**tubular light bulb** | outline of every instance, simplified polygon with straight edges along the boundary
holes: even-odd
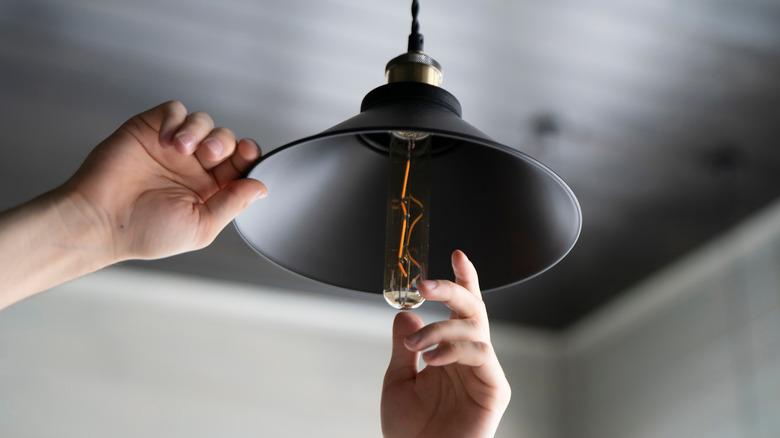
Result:
[[[421,280],[426,279],[428,267],[430,175],[430,163],[431,137],[426,133],[415,131],[393,131],[389,147],[390,170],[389,174],[386,231],[384,285],[383,292],[385,299],[392,307],[403,310],[418,308],[424,301],[418,290],[418,285]]]

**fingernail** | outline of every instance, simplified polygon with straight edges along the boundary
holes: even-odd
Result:
[[[420,334],[416,333],[411,335],[410,335],[405,338],[406,343],[411,346],[416,344],[420,339]]]
[[[438,285],[438,282],[434,280],[421,280],[420,284],[422,288],[427,290],[431,290],[435,289]]]
[[[423,354],[426,360],[435,358],[439,353],[439,350],[437,349],[433,349],[435,350],[430,350],[424,353]]]
[[[214,138],[207,138],[203,143],[213,157],[218,158],[220,157],[224,149],[221,143],[218,139]]]
[[[175,142],[176,147],[181,153],[190,154],[194,153],[195,145],[195,140],[194,136],[186,132],[180,132],[175,135]]]
[[[267,187],[264,184],[263,187],[256,192],[254,200],[261,199],[266,197],[268,193]]]

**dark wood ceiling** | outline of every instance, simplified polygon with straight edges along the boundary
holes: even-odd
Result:
[[[445,86],[462,100],[465,118],[500,141],[526,151],[552,167],[570,183],[583,205],[584,226],[580,242],[566,261],[544,275],[512,290],[486,296],[492,317],[540,327],[561,328],[577,321],[632,285],[714,237],[780,195],[780,3],[761,0],[699,0],[680,2],[598,0],[572,1],[504,1],[423,0],[421,19],[427,50],[445,66]],[[73,172],[90,148],[131,114],[164,99],[181,98],[191,109],[204,109],[242,135],[258,137],[267,149],[328,127],[355,113],[364,93],[381,83],[384,63],[403,49],[409,22],[406,3],[348,0],[278,2],[238,0],[218,2],[164,0],[91,2],[87,1],[6,0],[0,6],[0,139],[4,153],[0,165],[0,208],[8,207],[56,185]],[[229,228],[208,250],[142,266],[306,290],[326,289],[262,263]]]

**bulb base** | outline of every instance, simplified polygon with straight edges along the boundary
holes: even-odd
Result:
[[[385,291],[383,295],[387,303],[392,307],[399,310],[411,310],[420,307],[425,300],[418,291]]]

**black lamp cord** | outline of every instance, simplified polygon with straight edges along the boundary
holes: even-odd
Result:
[[[419,23],[418,19],[419,7],[419,0],[413,0],[411,9],[412,17],[411,33],[408,39],[408,51],[411,52],[415,51],[418,52],[422,52],[424,40],[423,39],[423,35],[419,33]]]

